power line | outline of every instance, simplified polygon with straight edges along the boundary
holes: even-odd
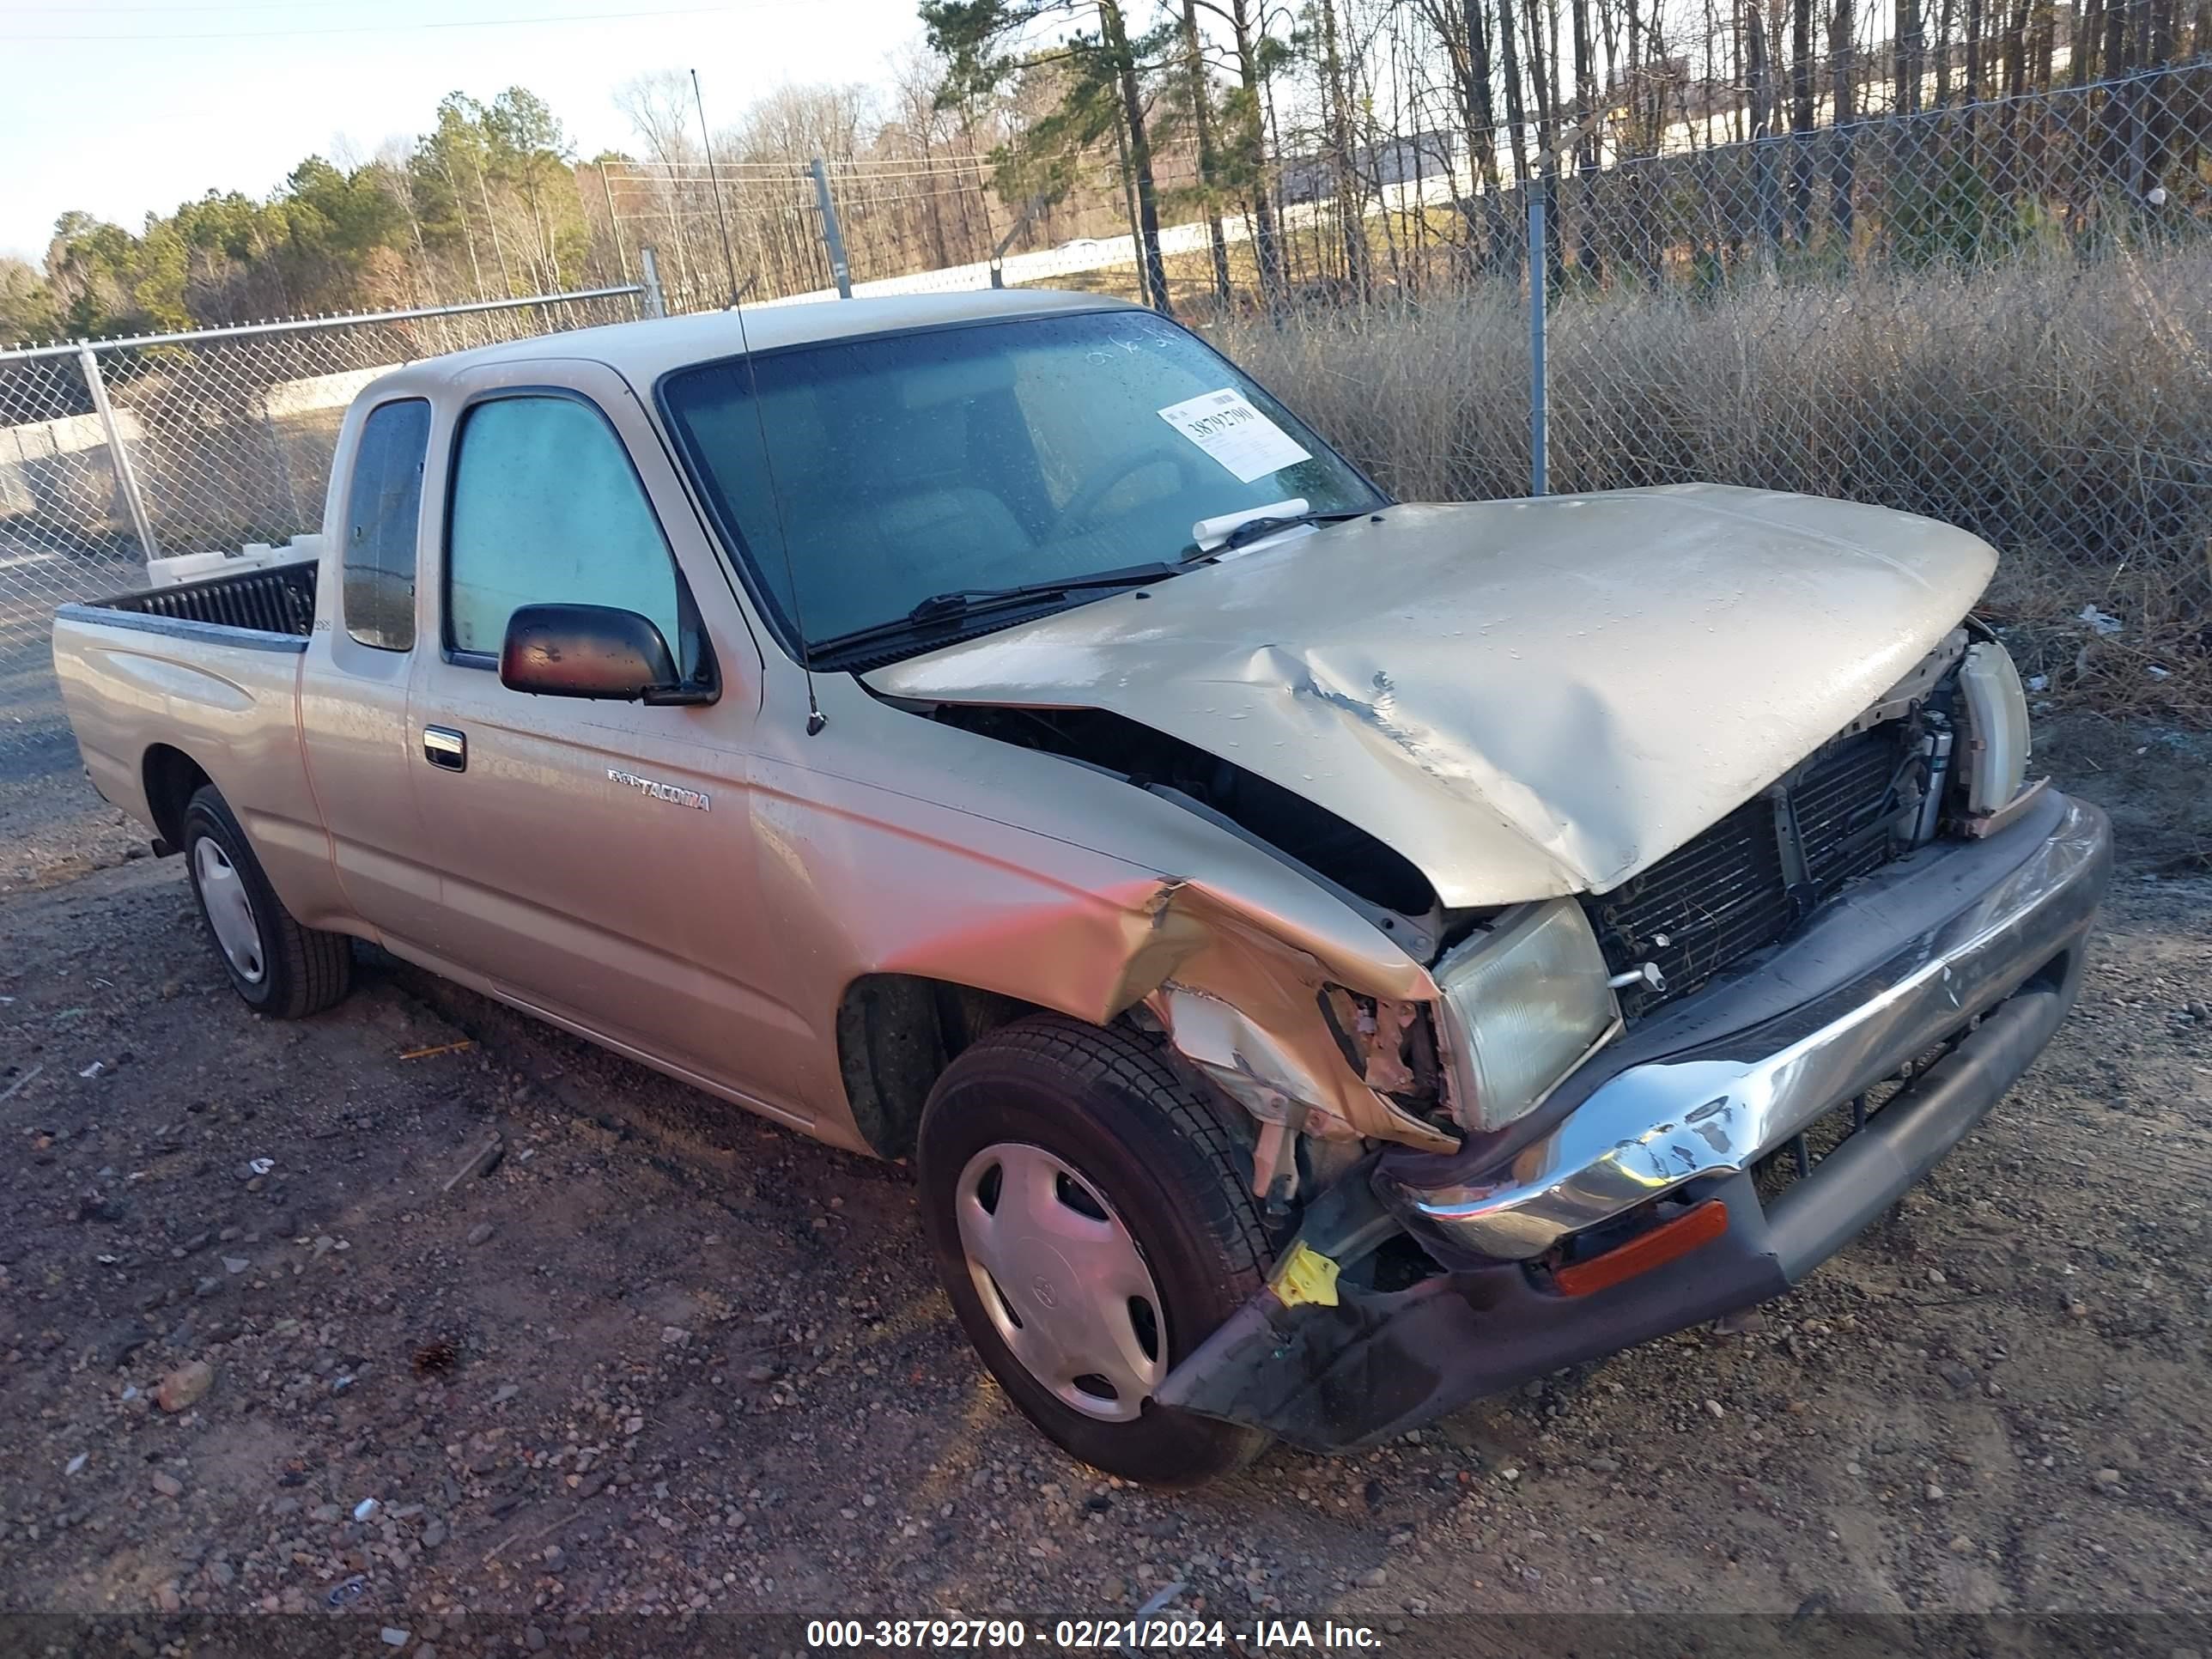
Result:
[[[742,170],[807,176],[805,169],[794,163],[775,161],[733,161],[720,159],[712,169],[704,162],[678,161],[669,162],[609,161],[604,165],[618,174],[626,170],[644,176],[672,177],[686,173],[705,174],[716,170],[726,175]],[[941,162],[921,157],[854,158],[826,162],[832,171],[897,170],[902,175],[989,171],[991,164],[981,157],[970,161],[951,159]]]

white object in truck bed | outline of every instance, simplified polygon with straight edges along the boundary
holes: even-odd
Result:
[[[295,536],[284,544],[248,544],[240,549],[177,555],[147,561],[148,585],[153,587],[173,586],[224,575],[241,574],[249,570],[319,559],[324,538],[318,532]]]

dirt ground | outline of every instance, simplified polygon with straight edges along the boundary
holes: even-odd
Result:
[[[1794,1295],[1743,1321],[1566,1371],[1356,1460],[1278,1451],[1247,1476],[1200,1493],[1159,1497],[1100,1480],[1036,1436],[980,1373],[930,1275],[905,1172],[821,1148],[408,969],[375,960],[333,1013],[292,1026],[258,1021],[234,1000],[204,939],[178,862],[131,856],[136,837],[65,769],[0,787],[0,1611],[355,1610],[396,1645],[472,1651],[465,1615],[504,1617],[526,1650],[599,1616],[639,1610],[1050,1616],[1126,1613],[1179,1583],[1170,1612],[1349,1619],[1417,1632],[1447,1613],[1748,1610],[1816,1614],[2212,1609],[2212,1249],[2204,1197],[2212,1164],[2212,900],[2202,740],[2082,723],[2045,738],[2062,782],[2115,805],[2127,848],[2081,1007],[2031,1075],[1909,1200]]]

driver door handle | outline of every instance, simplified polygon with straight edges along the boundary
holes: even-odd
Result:
[[[459,730],[430,724],[423,728],[422,737],[424,758],[434,766],[456,772],[465,770],[467,749],[465,734]]]

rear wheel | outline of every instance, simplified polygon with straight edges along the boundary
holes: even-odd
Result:
[[[949,1297],[984,1363],[1026,1416],[1074,1457],[1114,1475],[1160,1486],[1191,1486],[1249,1464],[1269,1443],[1264,1432],[1164,1408],[1152,1397],[1170,1370],[1261,1287],[1268,1255],[1266,1233],[1230,1136],[1204,1096],[1134,1035],[1042,1015],[988,1033],[951,1063],[933,1091],[921,1127],[916,1156],[925,1222]]]
[[[350,987],[350,942],[343,935],[303,927],[286,910],[270,884],[241,828],[220,792],[210,785],[198,789],[186,806],[182,848],[196,899],[234,990],[252,1009],[274,1018],[297,1018],[321,1011],[342,999]]]

